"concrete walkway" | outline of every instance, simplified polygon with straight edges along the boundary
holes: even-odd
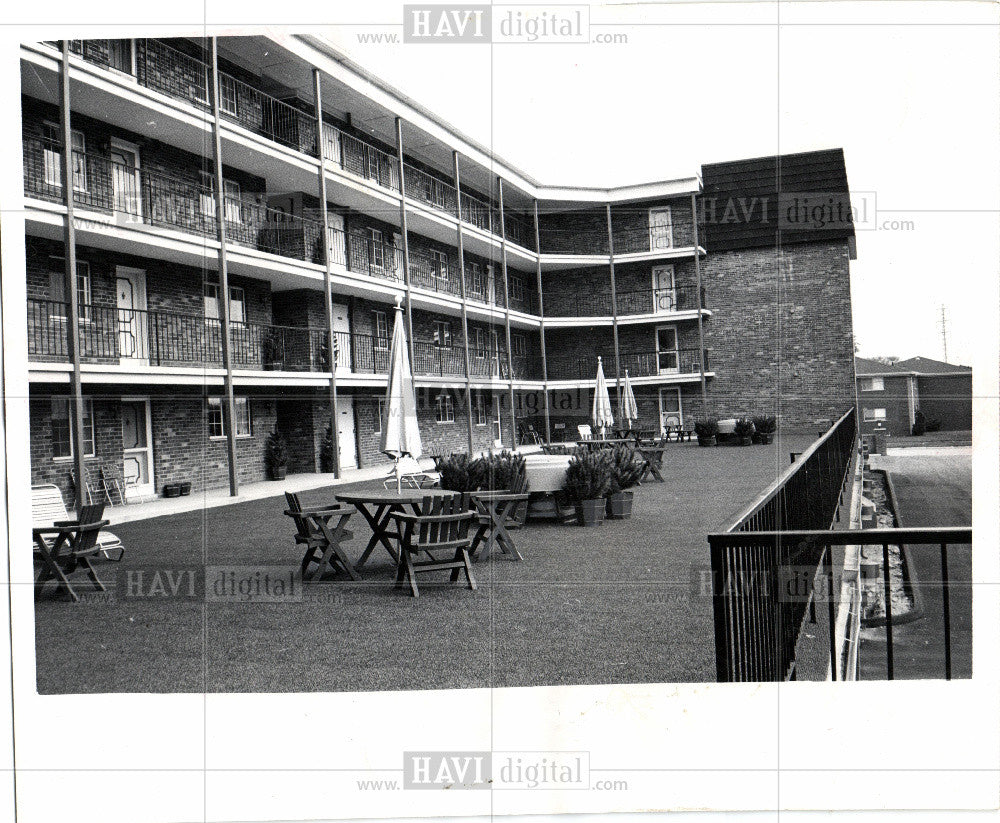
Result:
[[[935,526],[967,526],[971,523],[972,497],[971,447],[904,450],[899,455],[871,456],[871,466],[888,472],[895,492],[900,525],[915,528]],[[909,546],[909,556],[925,615],[913,623],[894,626],[894,674],[897,679],[944,678],[944,633],[942,583],[939,546]],[[954,678],[971,677],[971,546],[949,546],[948,552],[953,668]],[[862,679],[884,679],[886,672],[885,630],[864,630],[861,653]]]

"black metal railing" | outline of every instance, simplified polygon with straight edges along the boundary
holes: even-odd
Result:
[[[693,245],[693,237],[679,237],[677,230],[670,227],[651,227],[632,229],[613,229],[614,256],[653,252],[670,252],[676,249]],[[609,255],[609,245],[606,227],[592,229],[572,230],[546,229],[541,232],[541,250],[543,254],[589,255]]]
[[[698,310],[697,290],[694,285],[680,285],[673,288],[656,288],[617,292],[617,312],[619,316],[650,314],[667,314],[675,312],[694,311]],[[546,317],[612,317],[612,303],[610,290],[597,292],[581,292],[546,299]],[[701,295],[701,307],[706,309],[705,290],[702,286]]]
[[[619,362],[622,377],[627,369],[630,377],[647,377],[658,376],[666,378],[688,375],[700,375],[702,359],[698,349],[685,348],[668,350],[636,352],[619,352]],[[614,380],[615,359],[613,350],[609,349],[582,356],[549,356],[547,363],[549,380],[593,380],[596,374],[598,354],[602,358],[604,371],[609,380]],[[707,349],[702,352],[705,364],[705,371],[710,372]]]
[[[797,531],[828,532],[838,516],[853,459],[858,449],[856,412],[852,408],[818,439],[721,533],[710,535],[717,674],[719,682],[793,679],[797,645],[809,598],[782,598],[777,584],[784,575],[806,569],[818,572],[821,565],[832,566],[828,547],[814,541],[804,544],[773,538],[774,534]]]

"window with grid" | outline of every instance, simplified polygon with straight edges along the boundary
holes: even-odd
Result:
[[[236,438],[248,438],[252,436],[251,413],[249,397],[234,397],[235,434]],[[208,432],[210,438],[221,438],[226,436],[225,417],[221,398],[208,398]]]
[[[484,272],[482,266],[477,262],[468,262],[467,267],[471,293],[475,296],[485,300],[486,293],[486,284]]]
[[[452,339],[450,323],[445,321],[435,321],[434,328],[434,343],[437,348],[452,348]]]
[[[385,398],[379,398],[373,409],[374,413],[373,428],[373,434],[382,434],[382,424],[385,414]]]
[[[53,458],[58,459],[68,459],[73,457],[74,437],[69,398],[63,397],[54,397],[51,401],[51,417]],[[84,457],[93,457],[96,452],[96,446],[93,403],[91,398],[83,398],[83,421]]]
[[[884,391],[884,378],[880,377],[872,377],[862,382],[862,387],[864,391]]]
[[[65,261],[63,257],[49,257],[49,288],[50,298],[53,302],[61,305],[51,307],[54,317],[65,318],[68,313],[68,299],[65,289]],[[91,319],[91,305],[92,299],[90,271],[88,262],[78,260],[76,267],[76,285],[80,319],[87,320]]]
[[[448,257],[446,253],[441,251],[431,250],[431,268],[433,277],[447,282],[449,276],[448,267]]]
[[[45,186],[62,187],[62,172],[61,129],[58,124],[48,121],[43,124],[42,133],[45,143],[43,149],[43,172]],[[73,172],[73,186],[75,191],[82,192],[88,191],[86,156],[86,142],[83,132],[73,129],[71,133]]]
[[[383,236],[381,231],[376,229],[369,229],[369,263],[371,267],[380,270],[384,269],[384,251]]]
[[[487,425],[487,419],[486,404],[482,394],[476,396],[475,413],[476,426],[483,426]]]
[[[511,339],[511,345],[512,355],[515,357],[525,357],[527,353],[527,347],[525,335],[520,334],[512,334]]]
[[[231,324],[242,324],[246,323],[245,293],[243,287],[230,287],[230,294],[229,307]],[[214,283],[205,283],[205,317],[214,320],[220,320],[219,301],[219,286]]]
[[[220,109],[224,113],[234,117],[238,116],[237,99],[237,84],[235,78],[221,73],[219,77],[220,89]]]
[[[436,399],[436,423],[454,423],[455,419],[454,406],[453,398],[449,395],[445,394],[440,394]]]
[[[374,345],[376,350],[384,351],[389,349],[389,330],[386,311],[374,311]]]
[[[887,417],[886,410],[885,408],[864,408],[863,412],[864,420],[869,422],[876,421],[885,421]]]
[[[510,279],[510,293],[512,302],[524,302],[526,297],[526,288],[524,279],[519,276],[512,276]]]

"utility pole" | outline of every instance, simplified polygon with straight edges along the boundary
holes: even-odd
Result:
[[[947,336],[947,329],[946,308],[943,303],[941,306],[941,316],[940,323],[943,352],[943,358],[945,362],[948,362]]]

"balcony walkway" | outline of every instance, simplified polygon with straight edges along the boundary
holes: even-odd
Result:
[[[114,586],[120,572],[160,565],[166,568],[263,564],[287,566],[298,562],[291,524],[281,513],[285,501],[275,497],[115,527],[129,549],[123,564],[101,563],[98,570],[110,588],[107,597],[86,597],[79,605],[48,599],[36,603],[37,686],[40,693],[175,692],[304,692],[714,681],[715,671],[711,599],[698,582],[709,567],[706,533],[722,524],[786,468],[789,451],[805,449],[811,438],[788,436],[769,446],[706,449],[679,443],[666,454],[665,482],[639,488],[632,520],[607,522],[595,529],[533,522],[515,536],[525,562],[498,559],[474,564],[479,591],[421,580],[421,597],[416,601],[392,588],[393,567],[384,549],[373,554],[360,583],[307,584],[302,601],[267,605],[128,598]],[[351,522],[356,534],[345,549],[356,559],[370,534],[364,524]],[[306,505],[328,502],[336,489],[318,489],[303,496]]]

